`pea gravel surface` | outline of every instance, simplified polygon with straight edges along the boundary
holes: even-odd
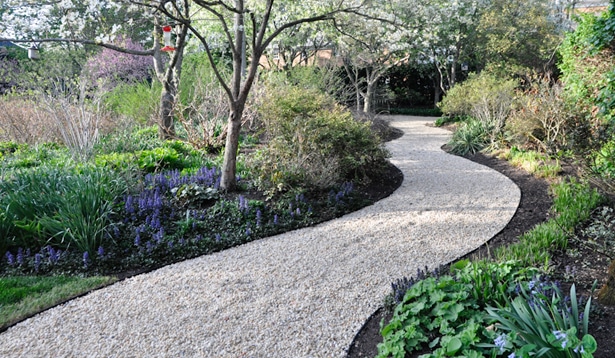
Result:
[[[440,149],[450,137],[449,131],[425,125],[433,118],[390,116],[391,125],[404,131],[404,136],[387,144],[392,154],[392,162],[405,174],[402,186],[389,197],[359,211],[320,225],[260,240],[221,252],[168,266],[147,274],[136,276],[44,312],[13,327],[0,335],[0,357],[344,357],[355,335],[369,316],[381,305],[392,281],[426,266],[432,268],[451,261],[480,246],[503,229],[514,214],[520,199],[520,191],[512,181],[495,171],[462,158],[447,154]]]

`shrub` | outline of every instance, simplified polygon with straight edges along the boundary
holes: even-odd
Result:
[[[488,144],[495,147],[502,140],[504,127],[512,106],[516,84],[515,80],[503,80],[488,72],[483,72],[478,75],[472,73],[466,81],[452,88],[439,105],[445,115],[451,117],[471,117],[476,120],[469,121],[467,125],[459,128],[460,133],[455,136],[451,143],[455,153],[465,154],[469,152],[475,152],[483,148]]]
[[[563,88],[559,84],[551,85],[547,79],[541,78],[531,83],[529,89],[518,95],[517,105],[507,123],[507,129],[511,134],[518,145],[539,150],[549,154],[554,154],[562,150],[568,149],[572,146],[585,146],[589,128],[583,127],[579,113],[571,107],[564,97]]]
[[[501,79],[492,74],[485,72],[479,74],[471,73],[463,83],[458,84],[449,90],[446,95],[438,105],[444,115],[449,117],[468,116],[474,116],[478,113],[481,119],[484,116],[493,119],[494,115],[499,117],[499,113],[507,110],[514,95],[514,89],[517,85],[514,80]]]
[[[106,109],[139,125],[146,125],[156,121],[158,114],[160,103],[161,86],[159,82],[150,83],[146,81],[131,83],[121,83],[107,93],[104,98],[104,104]]]
[[[607,25],[612,22],[614,5],[611,5],[610,10],[599,18],[592,15],[584,15],[580,17],[578,25],[574,32],[568,34],[559,49],[561,60],[558,66],[562,73],[561,79],[565,86],[566,94],[570,102],[580,114],[578,126],[585,129],[586,143],[594,148],[599,147],[601,143],[608,139],[609,132],[606,130],[611,124],[615,110],[613,76],[615,69],[613,59],[615,55],[613,44],[606,42],[614,30]]]
[[[612,180],[615,179],[615,138],[609,141],[603,145],[600,149],[594,152],[591,157],[593,159],[590,163],[590,168],[592,172],[598,176],[608,180]]]
[[[262,185],[269,190],[286,190],[293,187],[304,185],[308,187],[325,188],[347,179],[364,179],[371,172],[381,169],[384,164],[387,153],[376,136],[371,132],[369,124],[355,121],[349,112],[321,93],[314,90],[292,87],[282,91],[274,91],[268,95],[261,109],[261,114],[270,140],[266,148],[262,149],[253,164]]]
[[[61,135],[53,122],[46,117],[38,116],[40,105],[38,101],[31,97],[14,95],[5,95],[0,98],[0,127],[3,129],[0,132],[0,141],[14,141],[20,143],[35,144],[49,142],[61,142]]]
[[[488,135],[489,131],[484,122],[471,118],[461,124],[454,133],[448,144],[450,147],[452,152],[459,155],[473,154],[485,148],[489,142]]]

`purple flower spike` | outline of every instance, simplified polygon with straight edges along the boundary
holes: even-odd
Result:
[[[42,257],[38,252],[36,255],[35,253],[34,259],[35,271],[38,272],[40,267]]]
[[[86,250],[83,254],[83,262],[85,267],[89,266],[88,265],[89,259],[89,254]]]
[[[22,266],[24,262],[24,253],[22,248],[19,248],[18,251],[16,258],[18,266]]]
[[[103,257],[105,252],[104,251],[103,247],[101,246],[99,246],[97,253],[97,254],[99,258]]]
[[[260,209],[259,208],[256,212],[256,226],[259,227],[261,226],[262,214]]]
[[[220,242],[221,241],[221,237],[220,234],[216,234],[215,236],[215,240],[216,242]]]
[[[6,254],[7,261],[10,266],[14,266],[15,264],[15,259],[12,253],[11,253],[7,251]]]

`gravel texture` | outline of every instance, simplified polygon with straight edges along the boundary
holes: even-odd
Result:
[[[491,169],[443,152],[440,148],[450,138],[448,131],[425,125],[431,118],[391,116],[392,125],[405,131],[404,137],[387,144],[392,153],[392,162],[402,170],[405,178],[401,187],[391,196],[359,211],[327,223],[261,240],[221,252],[168,266],[153,272],[134,277],[56,307],[21,323],[0,334],[0,357],[340,357],[344,356],[354,336],[389,291],[392,281],[426,266],[432,268],[448,262],[478,247],[499,232],[513,216],[520,199],[520,191],[512,181]]]

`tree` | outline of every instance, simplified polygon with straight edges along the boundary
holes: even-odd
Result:
[[[459,63],[470,60],[473,49],[476,44],[477,22],[485,3],[481,2],[465,0],[455,1],[439,0],[437,1],[423,1],[421,5],[421,16],[420,41],[416,44],[420,54],[419,61],[425,63],[431,63],[436,72],[435,81],[436,101],[440,93],[445,93],[457,83]]]
[[[378,83],[389,69],[409,59],[411,47],[417,33],[418,24],[414,23],[415,17],[403,17],[414,2],[407,1],[392,1],[373,7],[365,9],[361,14],[350,13],[335,20],[335,28],[342,35],[338,40],[338,51],[341,55],[348,78],[354,87],[356,107],[357,112],[371,113],[374,97]]]
[[[0,39],[18,42],[51,43],[69,45],[94,45],[127,54],[142,56],[153,56],[156,76],[163,86],[160,102],[160,112],[159,125],[161,138],[171,138],[175,136],[173,117],[173,112],[181,71],[181,66],[188,33],[187,27],[181,24],[175,25],[175,51],[171,53],[169,61],[165,59],[160,45],[162,33],[161,26],[168,22],[152,9],[131,2],[119,0],[71,0],[46,2],[15,0],[7,0],[0,27],[4,36],[11,36],[16,38]],[[151,49],[147,50],[132,46],[127,41],[122,45],[114,44],[114,40],[119,36],[151,44]],[[170,13],[184,12],[180,16],[188,16],[190,9],[187,0],[180,5],[170,9]],[[153,33],[146,30],[153,28]]]
[[[558,26],[558,17],[553,17],[554,9],[550,0],[491,0],[490,6],[485,9],[478,25],[479,37],[477,41],[482,44],[479,49],[480,55],[490,68],[510,74],[525,74],[529,72],[551,73],[555,62],[555,56],[556,50],[562,40],[562,28]]]
[[[230,106],[221,182],[221,189],[232,191],[236,186],[236,165],[242,116],[248,96],[256,78],[260,60],[265,51],[282,32],[295,28],[302,24],[331,20],[334,15],[345,12],[358,12],[367,0],[335,0],[327,1],[309,0],[298,2],[294,1],[254,0],[193,0],[194,11],[189,13],[180,11],[181,7],[176,1],[142,1],[130,0],[132,3],[151,8],[165,15],[190,30],[191,34],[199,40],[206,51],[213,70],[227,95]],[[204,12],[222,28],[223,38],[231,52],[233,69],[230,78],[225,77],[215,61],[212,49],[212,42],[195,24]],[[242,60],[247,53],[250,61]],[[248,62],[247,69],[243,66]]]

